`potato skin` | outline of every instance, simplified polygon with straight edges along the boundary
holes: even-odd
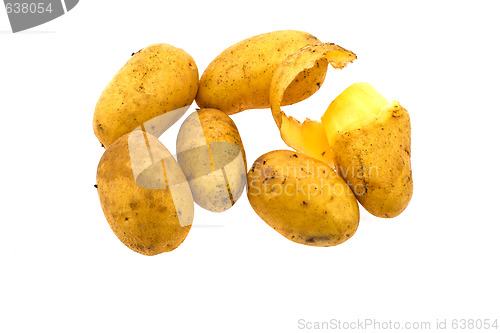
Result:
[[[201,76],[196,102],[200,108],[216,108],[228,114],[234,114],[250,108],[270,108],[269,95],[271,79],[276,69],[287,56],[307,45],[321,43],[318,39],[310,34],[302,31],[286,30],[267,33],[252,37],[239,42],[226,49],[212,61]],[[312,68],[304,71],[288,88],[283,101],[283,105],[293,104],[307,98],[316,92],[324,80],[328,65],[327,60],[321,60]]]
[[[399,215],[407,206],[412,196],[413,184],[410,159],[411,151],[411,129],[409,113],[402,106],[397,103],[392,105],[386,116],[358,129],[352,130],[339,136],[333,148],[338,172],[348,183],[362,206],[369,212],[375,216],[389,218]]]
[[[111,228],[117,237],[128,247],[134,251],[149,256],[173,250],[179,246],[185,239],[190,229],[194,213],[193,200],[186,180],[182,172],[169,152],[154,136],[138,131],[134,131],[123,136],[110,145],[103,155],[99,163],[97,173],[97,189],[104,214]],[[139,163],[144,171],[135,180],[132,162],[134,157],[132,151],[139,149],[141,154],[149,157],[149,152],[140,147],[146,137],[151,148],[150,153],[164,163],[168,180],[165,180],[161,167],[158,163],[152,164],[148,157],[143,159],[139,155]],[[160,174],[154,172],[155,166],[159,166]],[[174,204],[173,194],[176,195]],[[139,181],[143,184],[138,185]]]
[[[176,144],[177,155],[179,163],[187,178],[193,195],[194,201],[203,208],[215,212],[221,212],[231,208],[241,195],[246,185],[246,156],[242,141],[236,126],[230,117],[218,109],[200,109],[186,118],[179,131]]]
[[[105,88],[96,104],[93,123],[94,133],[105,148],[123,135],[134,130],[154,118],[169,113],[169,119],[164,119],[159,123],[150,124],[146,131],[158,137],[174,122],[182,116],[185,110],[179,109],[192,104],[198,88],[198,70],[195,62],[191,56],[183,50],[167,44],[153,44],[135,53],[117,73]]]
[[[248,183],[248,199],[255,212],[269,225],[282,235],[297,243],[316,246],[332,246],[342,243],[351,237],[357,229],[359,221],[359,211],[357,201],[346,183],[326,164],[301,153],[285,150],[277,150],[264,154],[256,160],[247,175]]]

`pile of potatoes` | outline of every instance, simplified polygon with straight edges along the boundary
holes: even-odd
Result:
[[[94,133],[105,150],[97,169],[97,189],[104,214],[115,235],[129,248],[144,255],[154,255],[176,249],[187,237],[194,218],[194,203],[209,211],[222,212],[232,207],[246,189],[249,202],[255,211],[266,223],[288,239],[298,243],[316,246],[333,246],[346,241],[357,231],[359,220],[358,201],[373,215],[381,217],[395,217],[405,209],[412,195],[412,180],[410,162],[410,124],[408,112],[396,101],[390,103],[369,84],[357,83],[348,88],[333,101],[319,122],[308,119],[302,123],[284,113],[280,107],[306,100],[322,86],[329,64],[340,70],[357,57],[354,53],[334,44],[322,42],[310,34],[302,31],[287,30],[263,34],[246,39],[226,49],[210,63],[200,78],[194,59],[183,50],[166,44],[153,44],[135,53],[106,86],[96,105],[93,122]],[[255,108],[269,108],[284,142],[295,150],[279,150],[268,152],[259,157],[248,170],[244,146],[236,125],[228,115]],[[185,118],[178,133],[175,156],[157,139],[186,113],[194,100],[199,108]]]

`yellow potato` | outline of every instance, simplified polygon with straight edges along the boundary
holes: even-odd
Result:
[[[195,202],[203,208],[215,212],[222,212],[233,206],[243,192],[246,184],[246,158],[243,146],[237,127],[228,115],[219,110],[213,109],[201,109],[186,118],[179,131],[176,144],[178,161],[188,180]]]
[[[247,109],[264,108],[270,108],[269,93],[271,79],[276,69],[285,58],[292,53],[307,45],[321,43],[318,39],[310,34],[302,31],[286,30],[262,34],[244,40],[233,45],[225,50],[212,61],[201,76],[196,102],[202,108],[216,108],[228,114],[233,114]],[[327,61],[320,59],[310,69],[305,69],[289,87],[283,100],[283,105],[288,105],[306,99],[319,89],[324,80],[328,65]]]
[[[100,160],[97,172],[97,189],[104,214],[111,228],[117,237],[129,248],[144,255],[154,255],[175,249],[184,241],[190,229],[193,220],[194,210],[192,196],[187,181],[178,164],[166,148],[153,136],[141,131],[134,131],[121,137],[108,147]]]
[[[269,225],[282,235],[295,242],[308,245],[321,246],[331,246],[340,244],[350,238],[357,229],[359,221],[359,211],[357,202],[349,187],[335,171],[326,164],[301,153],[284,150],[277,150],[263,155],[256,160],[247,175],[248,181],[248,199],[255,212]]]
[[[400,214],[407,206],[412,196],[413,184],[410,159],[411,151],[411,126],[408,112],[396,101],[390,103],[370,85],[366,83],[356,83],[349,87],[333,101],[323,116],[322,120],[329,143],[332,148],[338,173],[346,180],[359,201],[367,211],[378,217],[394,217]]]
[[[191,56],[183,50],[167,44],[155,44],[147,47],[134,54],[130,60],[120,69],[103,91],[95,108],[93,124],[95,134],[105,148],[123,135],[141,127],[145,131],[158,137],[184,114],[195,98],[198,87],[198,70],[196,64]]]

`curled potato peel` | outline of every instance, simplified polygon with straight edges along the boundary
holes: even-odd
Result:
[[[270,99],[272,114],[275,121],[280,131],[281,136],[285,143],[289,146],[312,157],[322,161],[333,166],[333,158],[332,154],[325,131],[321,122],[308,119],[301,123],[293,117],[286,115],[281,109],[286,91],[300,73],[319,65],[325,61],[329,62],[335,69],[342,69],[349,63],[354,61],[357,57],[354,53],[339,46],[331,43],[323,43],[321,44],[309,45],[302,48],[285,59],[277,69],[272,78],[270,86]]]

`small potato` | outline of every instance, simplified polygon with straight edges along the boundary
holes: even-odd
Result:
[[[106,148],[123,135],[139,128],[158,137],[184,114],[194,100],[198,87],[198,70],[196,64],[191,56],[183,50],[167,44],[154,44],[134,53],[132,57],[117,73],[103,91],[95,107],[93,124],[94,132],[102,145]]]
[[[117,237],[129,248],[144,255],[154,255],[175,249],[184,241],[190,229],[194,214],[193,199],[187,181],[178,164],[166,148],[153,136],[141,131],[134,131],[121,137],[108,147],[99,163],[97,173],[97,189],[104,214],[111,228]]]
[[[264,154],[256,160],[247,175],[248,183],[248,199],[255,212],[269,225],[288,239],[298,243],[316,246],[331,246],[340,244],[350,238],[357,229],[359,221],[359,211],[357,201],[346,183],[326,164],[301,153],[284,150],[278,150]]]
[[[267,33],[252,37],[239,42],[226,49],[212,61],[201,76],[196,102],[200,108],[216,108],[228,114],[233,114],[249,109],[270,108],[269,93],[271,79],[276,69],[286,57],[307,45],[321,43],[318,39],[310,34],[302,31],[286,30]],[[309,97],[317,91],[323,82],[326,74],[328,63],[325,59],[321,59],[312,67],[304,70],[288,88],[283,100],[283,105],[293,104]]]
[[[176,145],[178,161],[188,180],[195,202],[204,209],[215,212],[222,212],[232,207],[242,194],[246,184],[246,156],[238,130],[231,118],[220,110],[212,109],[200,109],[186,118],[179,131]]]

